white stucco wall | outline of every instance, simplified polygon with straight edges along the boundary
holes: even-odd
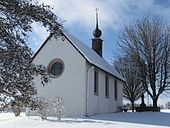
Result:
[[[118,101],[117,102],[119,107],[123,105],[123,82],[119,80],[117,80],[118,88]]]
[[[117,80],[117,88],[118,100],[115,100],[114,95],[114,83],[115,77],[109,75],[109,98],[106,98],[105,95],[105,72],[99,69],[96,70],[98,70],[99,84],[99,90],[98,95],[94,95],[94,73],[95,67],[88,64],[87,65],[87,76],[88,82],[87,80],[88,85],[87,86],[88,90],[87,95],[88,93],[87,97],[88,101],[87,102],[87,115],[89,116],[102,113],[108,113],[120,111],[119,107],[122,106],[123,97],[122,86],[123,88],[123,83],[121,81]]]
[[[68,116],[72,116],[76,115],[77,116],[81,116],[85,115],[86,107],[86,102],[85,104],[86,98],[86,61],[72,45],[65,38],[64,42],[61,38],[57,39],[51,38],[41,50],[38,55],[34,58],[33,63],[36,64],[42,64],[46,66],[48,65],[51,60],[60,58],[64,63],[64,71],[62,75],[60,77],[51,79],[51,83],[44,87],[40,84],[40,82],[37,77],[36,80],[36,86],[38,90],[38,95],[41,97],[45,97],[48,99],[56,97],[61,97],[64,99],[65,115]],[[52,115],[52,111],[50,114]]]

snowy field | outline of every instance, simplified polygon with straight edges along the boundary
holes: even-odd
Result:
[[[14,117],[13,113],[0,113],[0,128],[170,128],[170,110],[165,110],[161,112],[154,112],[156,113],[151,112],[133,113],[131,112],[123,113],[103,114],[94,116],[87,118],[63,118],[61,122],[57,122],[57,119],[53,117],[54,118],[50,117],[48,119],[43,121],[38,117],[34,116],[26,117],[24,113],[22,113],[20,117]]]

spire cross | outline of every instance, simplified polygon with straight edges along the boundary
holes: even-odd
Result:
[[[97,13],[99,9],[97,8],[95,9],[96,13]]]
[[[98,29],[98,10],[100,9],[97,8],[95,9],[96,13],[96,29]]]

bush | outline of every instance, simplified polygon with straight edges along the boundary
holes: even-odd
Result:
[[[40,98],[38,101],[37,111],[42,120],[47,119],[47,115],[48,105],[48,101],[44,98]]]
[[[64,115],[64,109],[63,102],[64,104],[63,98],[56,97],[53,101],[52,99],[52,108],[53,106],[55,116],[58,118],[58,121],[61,121],[61,119]]]

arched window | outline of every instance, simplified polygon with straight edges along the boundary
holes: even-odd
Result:
[[[62,60],[60,59],[55,59],[51,61],[48,66],[48,70],[51,77],[59,77],[63,72],[64,68],[64,64]]]

